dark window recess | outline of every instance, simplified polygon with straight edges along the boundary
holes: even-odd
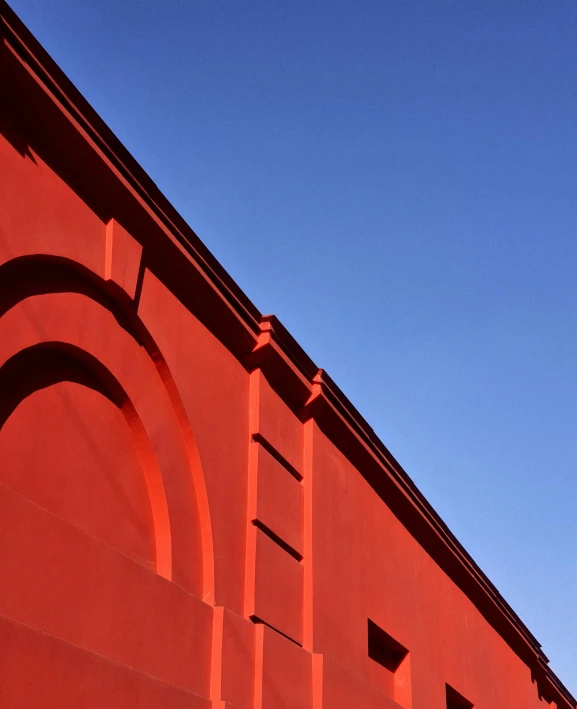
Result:
[[[450,685],[446,684],[446,703],[447,709],[473,709],[473,704],[454,689]]]
[[[368,622],[368,654],[370,658],[384,667],[392,673],[396,672],[402,662],[408,654],[408,650],[389,635],[382,629],[369,619]]]

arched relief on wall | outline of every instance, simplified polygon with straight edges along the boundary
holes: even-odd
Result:
[[[69,372],[65,379],[83,379],[79,383],[101,393],[121,410],[132,434],[146,479],[153,512],[157,571],[211,603],[214,598],[214,560],[208,499],[198,449],[175,383],[161,354],[127,299],[117,299],[115,290],[99,277],[74,263],[61,258],[25,256],[0,266],[0,376],[17,365],[21,367],[26,358],[41,357],[50,359],[53,378],[58,370],[57,359],[67,358]],[[167,511],[163,512],[163,495]]]
[[[154,548],[154,568],[158,574],[170,580],[172,576],[171,531],[166,496],[162,477],[148,436],[131,400],[110,371],[91,355],[73,345],[57,342],[46,342],[23,349],[6,361],[0,370],[0,390],[2,394],[0,405],[0,429],[25,399],[36,392],[62,382],[72,382],[95,391],[113,403],[121,412],[130,430],[146,485],[152,518],[152,532]]]

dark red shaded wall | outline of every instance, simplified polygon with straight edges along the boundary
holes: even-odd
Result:
[[[314,365],[275,318],[261,316],[5,5],[2,9],[0,148],[0,700],[1,708],[227,707],[231,709],[454,709],[462,707],[523,709],[576,706],[574,701],[550,670],[537,642],[434,513],[401,468],[329,377]]]

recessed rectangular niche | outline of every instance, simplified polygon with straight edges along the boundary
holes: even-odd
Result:
[[[370,619],[368,619],[368,657],[376,663],[373,674],[382,692],[406,709],[411,709],[411,697],[409,651]]]
[[[473,704],[453,688],[450,685],[446,684],[446,703],[447,709],[473,709]]]

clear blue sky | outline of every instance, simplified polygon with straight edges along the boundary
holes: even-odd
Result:
[[[572,692],[577,692],[577,446],[577,5],[574,0],[363,0],[290,0],[12,0],[13,7],[261,310],[276,313],[316,362],[329,372],[377,432],[464,545],[542,643],[552,665]]]

